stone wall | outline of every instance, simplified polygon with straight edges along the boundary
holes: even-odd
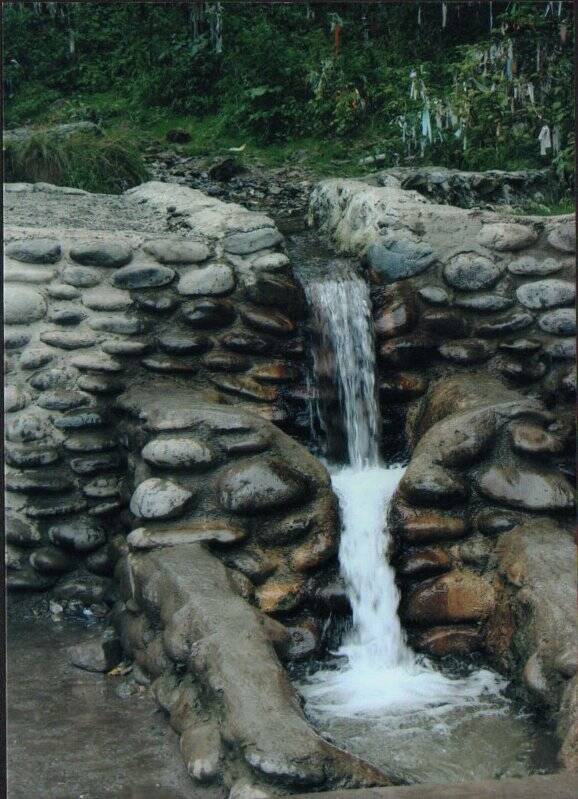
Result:
[[[160,386],[163,378],[174,387],[186,385],[210,402],[241,405],[294,431],[302,408],[303,344],[297,325],[305,310],[301,289],[293,279],[280,233],[269,218],[206,197],[199,192],[147,183],[134,194],[132,203],[161,208],[170,216],[180,197],[188,214],[177,215],[179,233],[120,231],[7,227],[5,231],[5,304],[7,551],[8,583],[11,590],[53,589],[55,598],[100,604],[108,597],[116,543],[127,524],[125,483],[128,456],[119,439],[113,401],[128,387]]]

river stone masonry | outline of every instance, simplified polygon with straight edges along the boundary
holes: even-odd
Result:
[[[292,276],[282,237],[268,217],[208,198],[196,191],[147,183],[132,194],[131,203],[150,206],[149,217],[167,218],[167,203],[184,203],[177,235],[161,224],[148,235],[132,230],[5,228],[5,372],[8,587],[16,591],[49,589],[59,601],[77,600],[90,605],[114,601],[111,579],[117,544],[124,532],[120,514],[128,505],[121,488],[127,469],[127,453],[120,445],[112,403],[128,387],[165,378],[176,386],[187,384],[218,404],[242,404],[287,429],[298,431],[303,408],[303,344],[299,328],[305,309],[303,294]],[[192,501],[177,489],[157,484],[145,486],[133,501],[143,514],[163,511],[168,519]],[[149,450],[148,457],[160,464],[164,456],[176,468],[209,465],[212,455],[178,440]],[[195,218],[196,232],[182,231],[183,220]]]

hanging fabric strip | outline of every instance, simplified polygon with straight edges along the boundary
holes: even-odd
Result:
[[[543,157],[547,154],[547,150],[551,149],[552,145],[550,129],[548,125],[544,125],[539,133],[538,140],[540,144],[540,153]]]
[[[531,82],[527,84],[527,93],[531,103],[533,106],[535,103],[535,97],[534,86]]]
[[[442,28],[446,29],[447,19],[447,6],[445,2],[442,2]]]
[[[561,136],[560,129],[558,126],[554,126],[552,134],[552,148],[554,154],[559,154],[561,147]]]
[[[410,99],[417,99],[417,72],[414,70],[410,70],[410,78],[411,82],[410,87]]]
[[[489,22],[490,32],[492,32],[493,28],[493,0],[489,0]]]
[[[563,5],[562,0],[559,0],[558,5],[558,16],[560,17],[562,13],[562,9]]]

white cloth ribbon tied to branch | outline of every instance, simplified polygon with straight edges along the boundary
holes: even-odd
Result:
[[[538,138],[540,145],[540,154],[543,156],[547,155],[547,151],[552,148],[552,144],[551,135],[550,129],[548,125],[544,125],[540,131]]]

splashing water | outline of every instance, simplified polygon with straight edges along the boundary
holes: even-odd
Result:
[[[497,698],[504,683],[499,676],[486,670],[479,670],[462,679],[451,679],[440,672],[426,659],[418,656],[409,648],[397,613],[399,598],[394,572],[387,559],[390,537],[385,527],[388,506],[405,468],[398,466],[386,468],[379,464],[379,416],[375,382],[375,359],[369,293],[365,282],[353,274],[332,280],[317,281],[305,286],[316,336],[313,351],[313,375],[330,375],[337,390],[342,427],[344,432],[349,466],[332,469],[332,484],[340,504],[342,521],[339,561],[353,613],[353,626],[337,653],[341,658],[338,668],[321,670],[311,676],[300,686],[312,714],[321,717],[358,717],[429,710],[435,712],[469,703],[480,703],[484,696]],[[311,411],[321,415],[320,427],[326,431],[333,421],[323,417],[324,409],[319,403]]]

